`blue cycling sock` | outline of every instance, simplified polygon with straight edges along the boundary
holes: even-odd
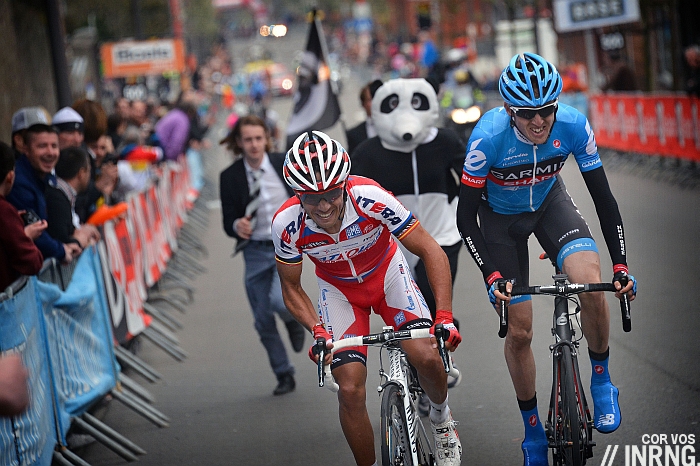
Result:
[[[609,349],[604,353],[595,353],[589,349],[589,356],[591,360],[592,367],[591,386],[591,393],[594,405],[594,424],[596,429],[602,433],[610,433],[615,431],[619,426],[621,422],[621,416],[618,398],[619,394],[618,389],[612,384],[608,370],[609,356]]]
[[[519,405],[525,428],[525,438],[522,443],[522,447],[524,458],[523,466],[548,466],[548,444],[545,432],[539,418],[537,406],[537,400],[535,395],[531,400],[525,401],[518,400]]]
[[[592,370],[591,385],[597,385],[610,383],[611,381],[608,369],[609,357],[609,348],[603,353],[596,353],[588,349],[591,362]]]

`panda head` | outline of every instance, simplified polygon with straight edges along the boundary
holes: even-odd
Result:
[[[375,91],[372,101],[372,120],[383,147],[387,149],[402,152],[411,152],[425,140],[431,130],[438,123],[439,111],[436,90],[426,79],[419,78],[411,79],[396,79],[390,80],[383,84]]]

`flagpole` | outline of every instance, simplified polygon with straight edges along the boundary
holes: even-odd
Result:
[[[316,26],[320,41],[323,58],[329,70],[329,78],[332,92],[336,97],[340,111],[340,115],[339,119],[345,136],[347,134],[347,130],[342,109],[340,106],[340,100],[338,97],[339,92],[338,91],[337,84],[331,77],[329,54],[324,32],[320,21],[317,14],[317,9],[314,7],[312,11],[313,20]]]

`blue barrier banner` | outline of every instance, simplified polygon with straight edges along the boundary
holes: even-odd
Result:
[[[11,298],[0,302],[0,351],[4,355],[10,353],[21,354],[22,359],[29,372],[30,406],[22,415],[11,418],[0,418],[0,466],[24,466],[32,465],[47,466],[51,464],[53,451],[56,444],[56,431],[49,373],[49,362],[45,351],[44,336],[39,319],[40,309],[36,288],[38,282],[36,277],[30,277],[25,286]]]
[[[111,325],[106,304],[104,286],[99,258],[95,247],[88,247],[80,255],[70,283],[64,292],[55,284],[38,282],[38,290],[46,325],[47,347],[52,366],[55,385],[58,395],[58,406],[61,441],[65,440],[71,417],[81,415],[93,404],[115,387],[118,367],[114,358]]]

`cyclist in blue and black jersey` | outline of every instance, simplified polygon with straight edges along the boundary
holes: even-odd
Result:
[[[501,300],[510,301],[509,324],[504,353],[525,425],[525,439],[522,444],[525,466],[548,465],[547,441],[537,410],[534,357],[530,347],[532,336],[532,306],[529,296],[510,297],[498,291],[499,283],[512,278],[519,285],[528,286],[529,273],[527,240],[533,232],[543,248],[572,282],[592,283],[601,281],[600,261],[596,244],[587,225],[565,188],[560,172],[568,156],[573,154],[595,205],[603,233],[613,264],[613,281],[618,289],[618,299],[625,292],[632,300],[636,291],[636,280],[628,273],[623,225],[616,201],[610,189],[598,152],[593,132],[585,116],[570,106],[558,103],[563,81],[554,66],[537,54],[523,53],[513,57],[500,76],[499,89],[505,106],[490,110],[480,119],[469,140],[462,176],[457,221],[465,245],[482,272],[491,302],[495,305]],[[604,434],[617,430],[621,420],[617,389],[610,380],[608,369],[609,309],[602,292],[581,295],[581,320],[593,369],[591,383],[596,429]],[[630,280],[624,288],[619,282],[625,275]]]

